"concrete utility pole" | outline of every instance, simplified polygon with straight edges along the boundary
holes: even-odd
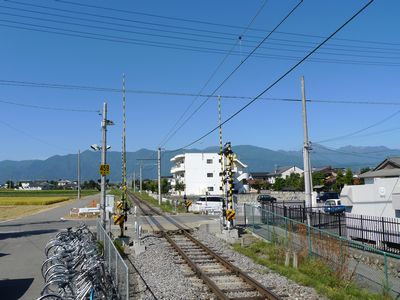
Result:
[[[77,190],[78,192],[77,199],[80,200],[81,198],[81,192],[80,175],[80,150],[78,150],[77,163],[77,178],[78,188],[77,186],[78,190]]]
[[[160,206],[162,201],[161,188],[161,149],[159,146],[158,151],[158,160],[157,158],[158,164],[157,164],[158,166],[158,201]]]
[[[103,107],[102,121],[101,125],[102,129],[102,138],[101,157],[101,164],[104,165],[106,164],[107,138],[107,103],[104,102]],[[103,212],[102,219],[102,224],[105,231],[106,229],[106,175],[101,174],[101,203]]]
[[[304,137],[303,152],[304,173],[305,191],[305,195],[306,205],[309,209],[312,205],[312,173],[310,159],[310,153],[311,147],[308,138],[307,114],[306,106],[305,85],[304,80],[304,76],[302,76],[301,79],[302,103],[303,128]],[[310,221],[310,216],[307,212],[307,222],[310,227],[311,222]]]
[[[133,175],[133,191],[136,192],[136,173],[134,170]]]
[[[139,176],[140,178],[140,184],[139,189],[141,194],[142,192],[142,161],[140,164]]]

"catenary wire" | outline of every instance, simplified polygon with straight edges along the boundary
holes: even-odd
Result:
[[[370,5],[374,2],[374,0],[370,0],[352,16],[338,28],[332,33],[327,37],[316,47],[303,58],[282,75],[272,83],[252,100],[245,105],[225,120],[219,125],[215,127],[192,142],[178,149],[178,151],[187,148],[208,136],[209,135],[231,120],[252,104],[264,94],[294,70],[328,41],[340,31],[348,24],[354,19]]]
[[[303,2],[303,0],[302,0],[297,3],[297,5],[293,7],[287,15],[276,25],[272,31],[267,34],[249,54],[239,63],[219,85],[215,88],[211,94],[214,95],[236,72],[257,50],[274,32],[277,29],[290,17]],[[206,98],[185,120],[168,138],[164,143],[163,145],[164,145],[187,123],[204,105],[210,98]]]

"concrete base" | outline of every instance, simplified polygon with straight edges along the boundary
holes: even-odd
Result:
[[[228,229],[224,229],[216,236],[224,240],[228,243],[231,244],[235,243],[239,241],[239,232],[237,229],[233,228],[234,229],[226,230]]]
[[[144,244],[140,244],[137,242],[135,242],[133,246],[130,247],[131,253],[135,256],[136,256],[142,253],[146,250],[146,248]]]
[[[120,240],[123,244],[127,246],[128,244],[129,246],[130,238],[131,237],[125,236],[121,237],[117,237],[116,239]]]
[[[217,234],[221,233],[221,225],[218,223],[211,223],[209,224],[204,224],[200,225],[199,230],[200,231],[201,231],[213,234]]]

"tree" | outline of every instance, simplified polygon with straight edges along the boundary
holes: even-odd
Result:
[[[301,190],[301,186],[300,185],[301,181],[300,174],[296,173],[291,173],[290,176],[288,176],[286,177],[284,187],[291,190]]]
[[[353,174],[351,169],[347,167],[344,179],[344,183],[348,185],[351,185],[353,182]]]
[[[166,179],[162,179],[161,182],[161,193],[164,194],[170,193],[169,192],[171,188],[171,186],[168,180]]]
[[[325,174],[322,172],[314,172],[313,171],[312,176],[313,185],[324,185],[325,183]]]
[[[341,169],[339,169],[337,173],[335,185],[334,183],[333,187],[334,191],[340,193],[341,190],[344,185],[345,181],[345,179],[344,177]]]
[[[179,181],[177,181],[175,185],[174,190],[179,192],[179,196],[181,193],[181,192],[185,190],[185,184],[183,182]]]
[[[265,190],[267,189],[271,186],[270,183],[265,181],[261,179],[256,179],[258,180],[253,181],[250,185],[251,188],[256,189],[259,194],[261,190]]]
[[[7,188],[10,189],[14,189],[15,187],[14,182],[11,180],[7,180],[9,181],[6,181]]]
[[[273,188],[275,191],[279,191],[283,189],[285,186],[285,179],[281,178],[282,177],[278,177],[275,179],[275,183],[273,184]]]

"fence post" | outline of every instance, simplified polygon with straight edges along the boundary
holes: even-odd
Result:
[[[253,233],[255,230],[255,219],[254,206],[252,206],[252,223],[253,227],[252,225],[253,229]]]
[[[119,284],[118,279],[118,251],[115,251],[115,284],[117,287],[119,291],[120,289],[118,285]]]
[[[110,239],[107,235],[108,251],[108,267],[110,274],[111,272],[111,244]]]
[[[339,229],[339,236],[341,237],[342,236],[341,223],[341,216],[339,213],[338,217]]]
[[[247,226],[247,222],[246,211],[246,206],[247,206],[245,202],[243,208],[244,206],[244,222],[245,228]]]
[[[384,251],[386,251],[385,233],[385,226],[384,217],[381,218],[382,228],[382,240]],[[386,259],[386,256],[385,257]]]
[[[307,228],[307,232],[308,246],[308,252],[310,258],[312,255],[312,247],[311,232],[311,227],[307,225],[306,224]]]
[[[384,271],[385,279],[384,290],[385,294],[389,294],[389,287],[388,272],[388,268],[387,255],[388,254],[384,253]]]
[[[364,244],[364,237],[363,224],[363,220],[362,215],[360,215],[361,225],[361,237],[363,241]]]

